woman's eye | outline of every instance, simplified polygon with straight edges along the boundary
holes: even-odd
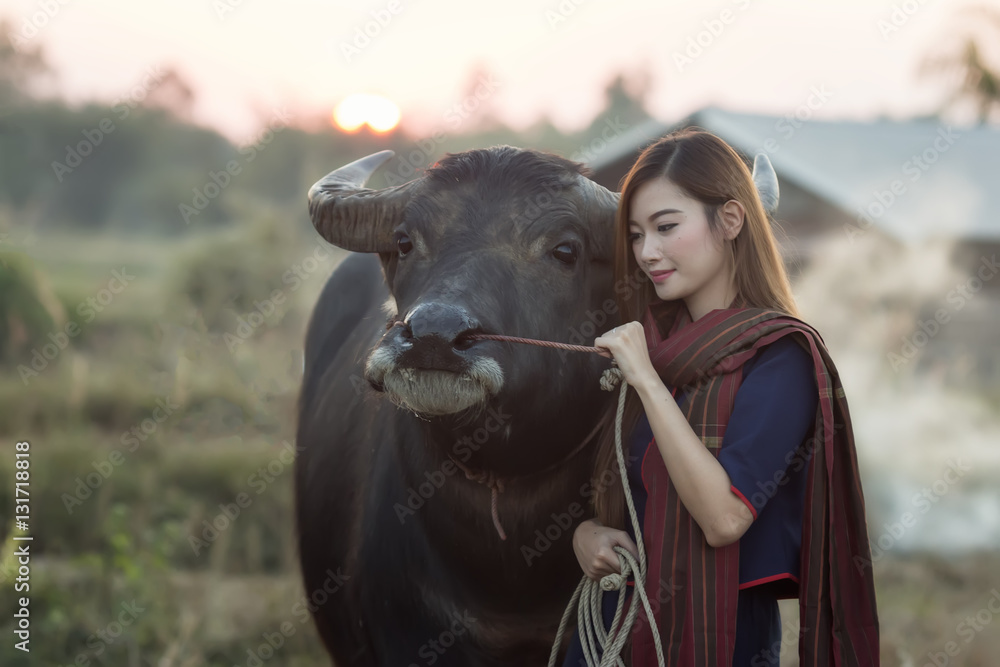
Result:
[[[577,258],[577,250],[574,244],[568,243],[563,243],[553,249],[552,254],[557,260],[567,264],[574,264]]]
[[[628,240],[633,243],[639,238],[640,234],[636,233],[630,233],[628,236]]]
[[[666,223],[657,226],[657,230],[661,232],[663,232],[676,226],[677,223]]]
[[[401,233],[398,237],[396,242],[398,251],[401,257],[409,253],[412,249],[413,245],[409,237],[405,233]]]

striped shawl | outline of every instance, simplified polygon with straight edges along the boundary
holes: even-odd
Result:
[[[646,312],[644,324],[652,365],[676,397],[680,391],[686,396],[685,417],[707,447],[717,456],[741,379],[741,366],[763,346],[785,335],[797,334],[795,338],[812,356],[820,395],[813,433],[795,453],[808,468],[802,535],[799,608],[800,612],[799,654],[801,667],[879,665],[879,633],[872,569],[855,565],[871,562],[863,496],[847,401],[837,371],[818,332],[799,319],[771,309],[749,308],[739,299],[730,308],[714,310],[693,323],[682,301],[656,302]],[[648,561],[646,589],[654,610],[667,664],[671,667],[730,667],[734,647],[738,588],[739,541],[718,549],[710,547],[671,484],[661,456],[649,456],[643,472],[649,489],[643,529]],[[656,664],[651,631],[642,609],[631,634],[631,665],[638,667]]]

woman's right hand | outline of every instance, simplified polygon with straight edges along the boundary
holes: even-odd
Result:
[[[583,521],[575,530],[573,540],[573,548],[579,563],[584,573],[588,578],[597,581],[609,574],[620,573],[619,554],[613,550],[616,545],[627,549],[638,561],[639,557],[637,546],[625,531],[604,526],[596,518]]]

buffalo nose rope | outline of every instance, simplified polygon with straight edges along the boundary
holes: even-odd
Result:
[[[639,553],[639,562],[624,548],[617,546],[613,548],[619,557],[620,573],[605,576],[598,582],[584,576],[574,592],[561,620],[551,652],[548,667],[554,667],[573,609],[578,606],[577,625],[583,650],[588,667],[625,666],[620,654],[628,638],[638,612],[635,597],[639,597],[650,622],[659,666],[664,667],[662,647],[652,610],[645,588],[647,564],[640,527],[629,488],[622,444],[622,426],[625,398],[628,386],[620,369],[613,367],[604,371],[600,380],[602,390],[609,391],[620,385],[615,427],[616,456]],[[466,340],[484,339],[529,344],[557,349],[596,353],[614,360],[610,352],[602,348],[502,335],[477,333],[466,336]],[[603,625],[602,602],[603,591],[619,590],[616,612],[609,631],[605,631]],[[497,511],[497,494],[502,485],[491,484],[493,521],[502,539],[506,538],[500,526]],[[622,618],[628,578],[631,574],[634,579],[635,594],[631,599],[629,609]],[[387,329],[404,324],[399,320],[387,324]],[[579,450],[593,435],[593,430],[574,452]],[[480,480],[466,469],[467,478]],[[601,659],[597,655],[597,644],[603,649]]]
[[[451,461],[464,472],[467,479],[487,486],[491,492],[491,512],[493,524],[501,540],[507,539],[500,520],[498,508],[498,495],[504,490],[505,480],[490,471],[476,471],[449,454]],[[568,344],[532,339],[490,334],[472,334],[465,337],[466,340],[485,339],[524,343],[553,348],[559,348],[575,351],[594,352],[614,360],[609,352],[600,348],[594,347]],[[565,457],[544,469],[536,471],[532,474],[543,473],[564,464],[578,454],[598,432],[602,424],[600,420],[585,438]],[[386,330],[399,326],[406,326],[403,320],[395,320],[387,323]],[[614,389],[612,385],[607,391]]]
[[[562,617],[550,655],[548,667],[555,667],[558,654],[573,609],[578,606],[577,625],[583,651],[588,667],[625,666],[620,655],[638,612],[635,597],[639,597],[651,625],[659,667],[665,665],[659,634],[645,588],[647,564],[640,527],[628,483],[622,443],[622,424],[625,400],[628,385],[620,369],[613,367],[604,371],[600,380],[602,390],[611,391],[620,384],[615,426],[616,455],[639,555],[638,563],[627,550],[619,546],[613,548],[619,555],[620,574],[607,575],[597,582],[584,575],[575,591]],[[612,354],[601,348],[490,334],[472,334],[468,339],[487,339],[531,344],[553,348],[597,353],[610,358]],[[615,615],[609,631],[603,630],[602,593],[618,589],[619,593]],[[622,620],[627,580],[631,574],[634,578],[635,594],[630,601],[629,609]],[[603,652],[599,660],[597,653],[598,642]]]

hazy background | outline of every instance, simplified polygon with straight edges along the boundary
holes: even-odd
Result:
[[[292,469],[283,459],[294,425],[305,326],[319,289],[344,255],[313,232],[304,203],[308,187],[331,169],[386,147],[401,155],[385,166],[389,178],[409,180],[448,152],[503,143],[549,150],[578,160],[612,121],[635,128],[652,119],[670,125],[706,107],[790,119],[817,86],[834,92],[802,122],[929,122],[992,136],[1000,129],[1000,2],[738,0],[702,3],[577,0],[484,4],[444,0],[356,2],[221,0],[138,3],[121,0],[1,0],[0,5],[0,536],[0,665],[323,665],[325,655],[305,613],[292,540]],[[928,317],[1000,247],[1000,216],[993,214],[983,235],[970,239],[957,219],[944,218],[932,238],[903,243],[876,232],[851,240],[838,228],[820,235],[809,262],[789,265],[800,309],[824,336],[841,371],[854,422],[868,502],[885,665],[995,665],[1000,638],[1000,385],[998,279],[967,299],[976,324],[958,319],[902,365],[891,362]],[[31,656],[14,649],[14,535],[31,534]],[[15,442],[31,442],[29,530],[14,527]],[[795,606],[784,606],[783,664],[795,665]],[[937,202],[944,210],[964,210],[961,182]],[[253,500],[228,522],[217,517],[242,492]],[[1000,153],[976,175],[1000,185]]]

